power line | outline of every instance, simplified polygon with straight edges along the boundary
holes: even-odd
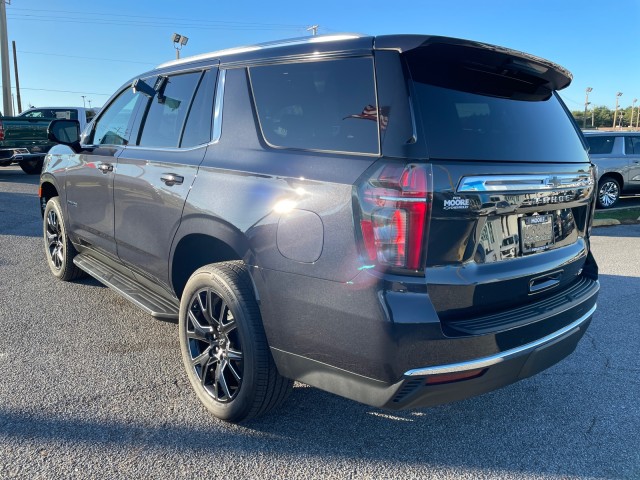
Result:
[[[305,31],[306,26],[282,26],[263,24],[236,24],[218,23],[200,24],[186,23],[179,21],[167,21],[163,22],[143,21],[126,21],[114,19],[98,19],[61,17],[53,15],[45,16],[12,14],[7,17],[13,20],[19,20],[35,22],[79,23],[84,24],[91,24],[159,28],[177,27],[182,28],[188,28],[204,30],[285,30]],[[194,22],[194,20],[190,20],[186,22]]]
[[[71,58],[93,60],[106,61],[128,63],[139,64],[152,65],[156,65],[157,63],[135,61],[119,59],[113,59],[94,57],[89,57],[72,55],[58,54],[42,52],[35,52],[18,50],[18,52],[26,54],[41,55],[47,56],[66,57]]]
[[[105,13],[91,12],[91,15],[99,16],[100,18],[109,17],[142,18],[146,19],[167,20],[172,22],[179,21],[186,21],[206,23],[214,25],[229,24],[229,25],[256,26],[286,27],[305,28],[303,25],[270,23],[256,22],[247,22],[220,20],[207,20],[188,18],[164,17],[157,17],[151,16]],[[49,12],[57,14],[64,13],[79,16],[81,20],[87,20],[86,14],[89,12],[81,13],[74,11],[53,10],[33,9],[13,7],[12,6],[11,11],[19,10],[24,11],[34,11],[40,13]],[[63,18],[68,18],[68,16],[64,16]]]
[[[20,90],[42,91],[49,92],[66,93],[81,94],[94,95],[107,96],[107,97],[111,96],[111,93],[108,94],[92,92],[78,91],[70,91],[64,90],[48,89],[36,88],[22,87],[21,85]],[[14,86],[10,87],[15,90]],[[0,83],[0,87],[2,86]]]

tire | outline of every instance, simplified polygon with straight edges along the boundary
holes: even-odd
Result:
[[[84,276],[84,272],[73,263],[73,259],[77,252],[68,237],[59,197],[52,197],[47,203],[44,211],[43,230],[45,253],[49,267],[54,276],[63,281],[70,281]]]
[[[189,279],[182,296],[179,319],[179,331],[182,356],[189,380],[199,399],[214,416],[222,420],[235,423],[242,422],[263,414],[279,406],[292,390],[293,382],[279,375],[270,352],[252,285],[247,269],[243,262],[235,261],[208,265],[197,270]]]
[[[605,177],[600,180],[598,187],[597,200],[598,207],[604,209],[611,208],[616,205],[619,199],[621,190],[619,182],[612,177]]]
[[[29,175],[38,175],[41,173],[43,165],[43,158],[35,160],[27,160],[21,161],[19,165],[24,172]]]

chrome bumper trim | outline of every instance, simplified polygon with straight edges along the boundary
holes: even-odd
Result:
[[[597,304],[581,317],[575,321],[561,329],[546,336],[534,342],[490,356],[458,363],[413,369],[404,373],[405,377],[436,375],[435,374],[453,373],[485,368],[501,363],[515,357],[532,351],[563,336],[569,332],[579,327],[591,317],[596,310]]]

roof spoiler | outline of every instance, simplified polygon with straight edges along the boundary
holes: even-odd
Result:
[[[539,79],[540,85],[550,90],[560,90],[568,86],[572,80],[572,74],[561,66],[547,60],[519,51],[489,44],[467,40],[438,36],[412,35],[384,35],[375,38],[374,48],[378,50],[394,50],[404,53],[420,48],[428,48],[430,54],[454,62],[472,63],[479,68],[511,76],[525,76]]]

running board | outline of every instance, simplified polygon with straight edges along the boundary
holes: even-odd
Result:
[[[169,299],[134,281],[112,267],[94,257],[91,257],[84,254],[77,254],[73,260],[75,265],[148,313],[156,318],[177,320],[179,313],[179,301],[176,299]]]

